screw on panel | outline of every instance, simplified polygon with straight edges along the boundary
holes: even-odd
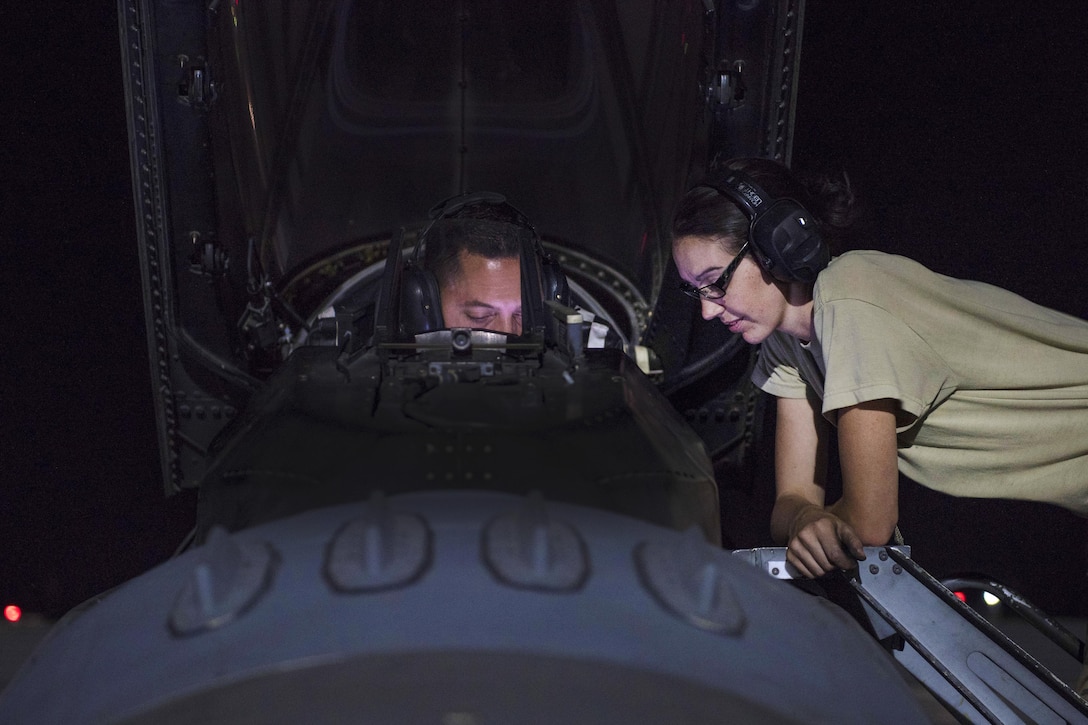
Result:
[[[879,567],[874,564],[869,566],[869,570],[872,575],[877,575],[879,572]]]
[[[189,635],[219,627],[235,619],[253,606],[271,585],[277,558],[270,546],[261,542],[239,542],[223,528],[217,526],[212,529],[206,543],[198,549],[197,563],[179,594],[169,619],[170,630],[176,635]]]
[[[327,548],[325,566],[325,578],[334,589],[346,592],[372,592],[406,586],[417,580],[428,568],[432,559],[432,534],[424,520],[417,515],[394,512],[390,510],[382,492],[376,490],[363,508],[362,514],[346,524],[338,531]]]
[[[635,550],[635,560],[643,585],[664,608],[697,628],[726,635],[740,635],[746,626],[746,617],[729,584],[726,575],[728,555],[708,544],[698,526],[691,526],[681,537],[672,539],[669,543],[643,542]]]
[[[574,527],[564,522],[552,520],[539,491],[533,491],[519,510],[497,517],[484,528],[482,551],[485,563],[499,582],[518,587],[554,591],[571,591],[579,589],[588,577],[590,568],[585,544]]]

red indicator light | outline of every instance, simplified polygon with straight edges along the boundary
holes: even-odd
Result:
[[[961,602],[965,602],[966,604],[966,596],[964,592],[957,591],[953,593]]]
[[[10,622],[16,622],[21,618],[22,612],[19,606],[13,605],[7,605],[4,609],[4,618]]]

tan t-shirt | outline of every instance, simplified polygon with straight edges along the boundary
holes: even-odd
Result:
[[[920,484],[954,495],[1050,501],[1088,516],[1088,321],[1056,312],[993,285],[942,276],[907,258],[872,251],[853,251],[838,257],[820,274],[814,288],[814,339],[808,345],[777,331],[763,343],[752,382],[775,396],[819,398],[824,416],[834,424],[838,409],[874,399],[891,398],[899,402],[899,470]]]

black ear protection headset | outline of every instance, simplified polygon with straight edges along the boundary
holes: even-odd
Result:
[[[431,208],[428,213],[430,220],[419,236],[412,256],[404,268],[401,283],[401,313],[400,320],[404,333],[415,334],[442,329],[446,326],[442,315],[440,289],[436,277],[425,265],[422,251],[427,236],[438,221],[452,216],[463,208],[477,204],[504,205],[514,212],[521,226],[531,232],[533,251],[541,270],[541,290],[546,300],[554,300],[566,306],[571,306],[571,294],[567,280],[558,261],[545,252],[539,235],[524,214],[508,203],[503,195],[495,192],[480,191],[450,197]],[[509,222],[512,226],[520,225]]]
[[[820,235],[816,219],[798,202],[789,198],[773,198],[748,176],[740,172],[726,169],[705,179],[700,185],[713,189],[735,203],[749,219],[749,241],[759,264],[771,275],[781,281],[814,282],[817,275],[830,262],[830,254]]]

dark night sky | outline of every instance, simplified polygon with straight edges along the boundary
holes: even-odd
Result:
[[[100,591],[124,581],[169,556],[186,531],[183,500],[164,501],[154,429],[130,181],[116,4],[70,0],[49,5],[48,23],[40,5],[11,4],[3,11],[3,65],[14,70],[5,76],[0,155],[3,212],[0,224],[4,262],[0,269],[7,338],[0,391],[0,599],[58,614]]]
[[[40,6],[21,3],[3,11],[3,142],[0,146],[0,232],[4,261],[0,266],[6,339],[0,391],[0,599],[56,614],[147,569],[170,554],[189,526],[192,495],[163,500],[152,412],[131,195],[115,4],[64,0],[49,4],[48,22]],[[1084,136],[1088,128],[1088,3],[1051,1],[1043,10],[1012,2],[875,2],[827,0],[808,2],[794,158],[797,168],[846,169],[873,209],[873,241],[865,246],[908,254],[941,271],[996,283],[1057,309],[1088,318],[1087,169]],[[1085,605],[1086,521],[1049,506],[956,500],[907,486],[902,519],[918,560],[939,576],[959,570],[983,570],[1009,581],[1045,607],[1068,611]]]

